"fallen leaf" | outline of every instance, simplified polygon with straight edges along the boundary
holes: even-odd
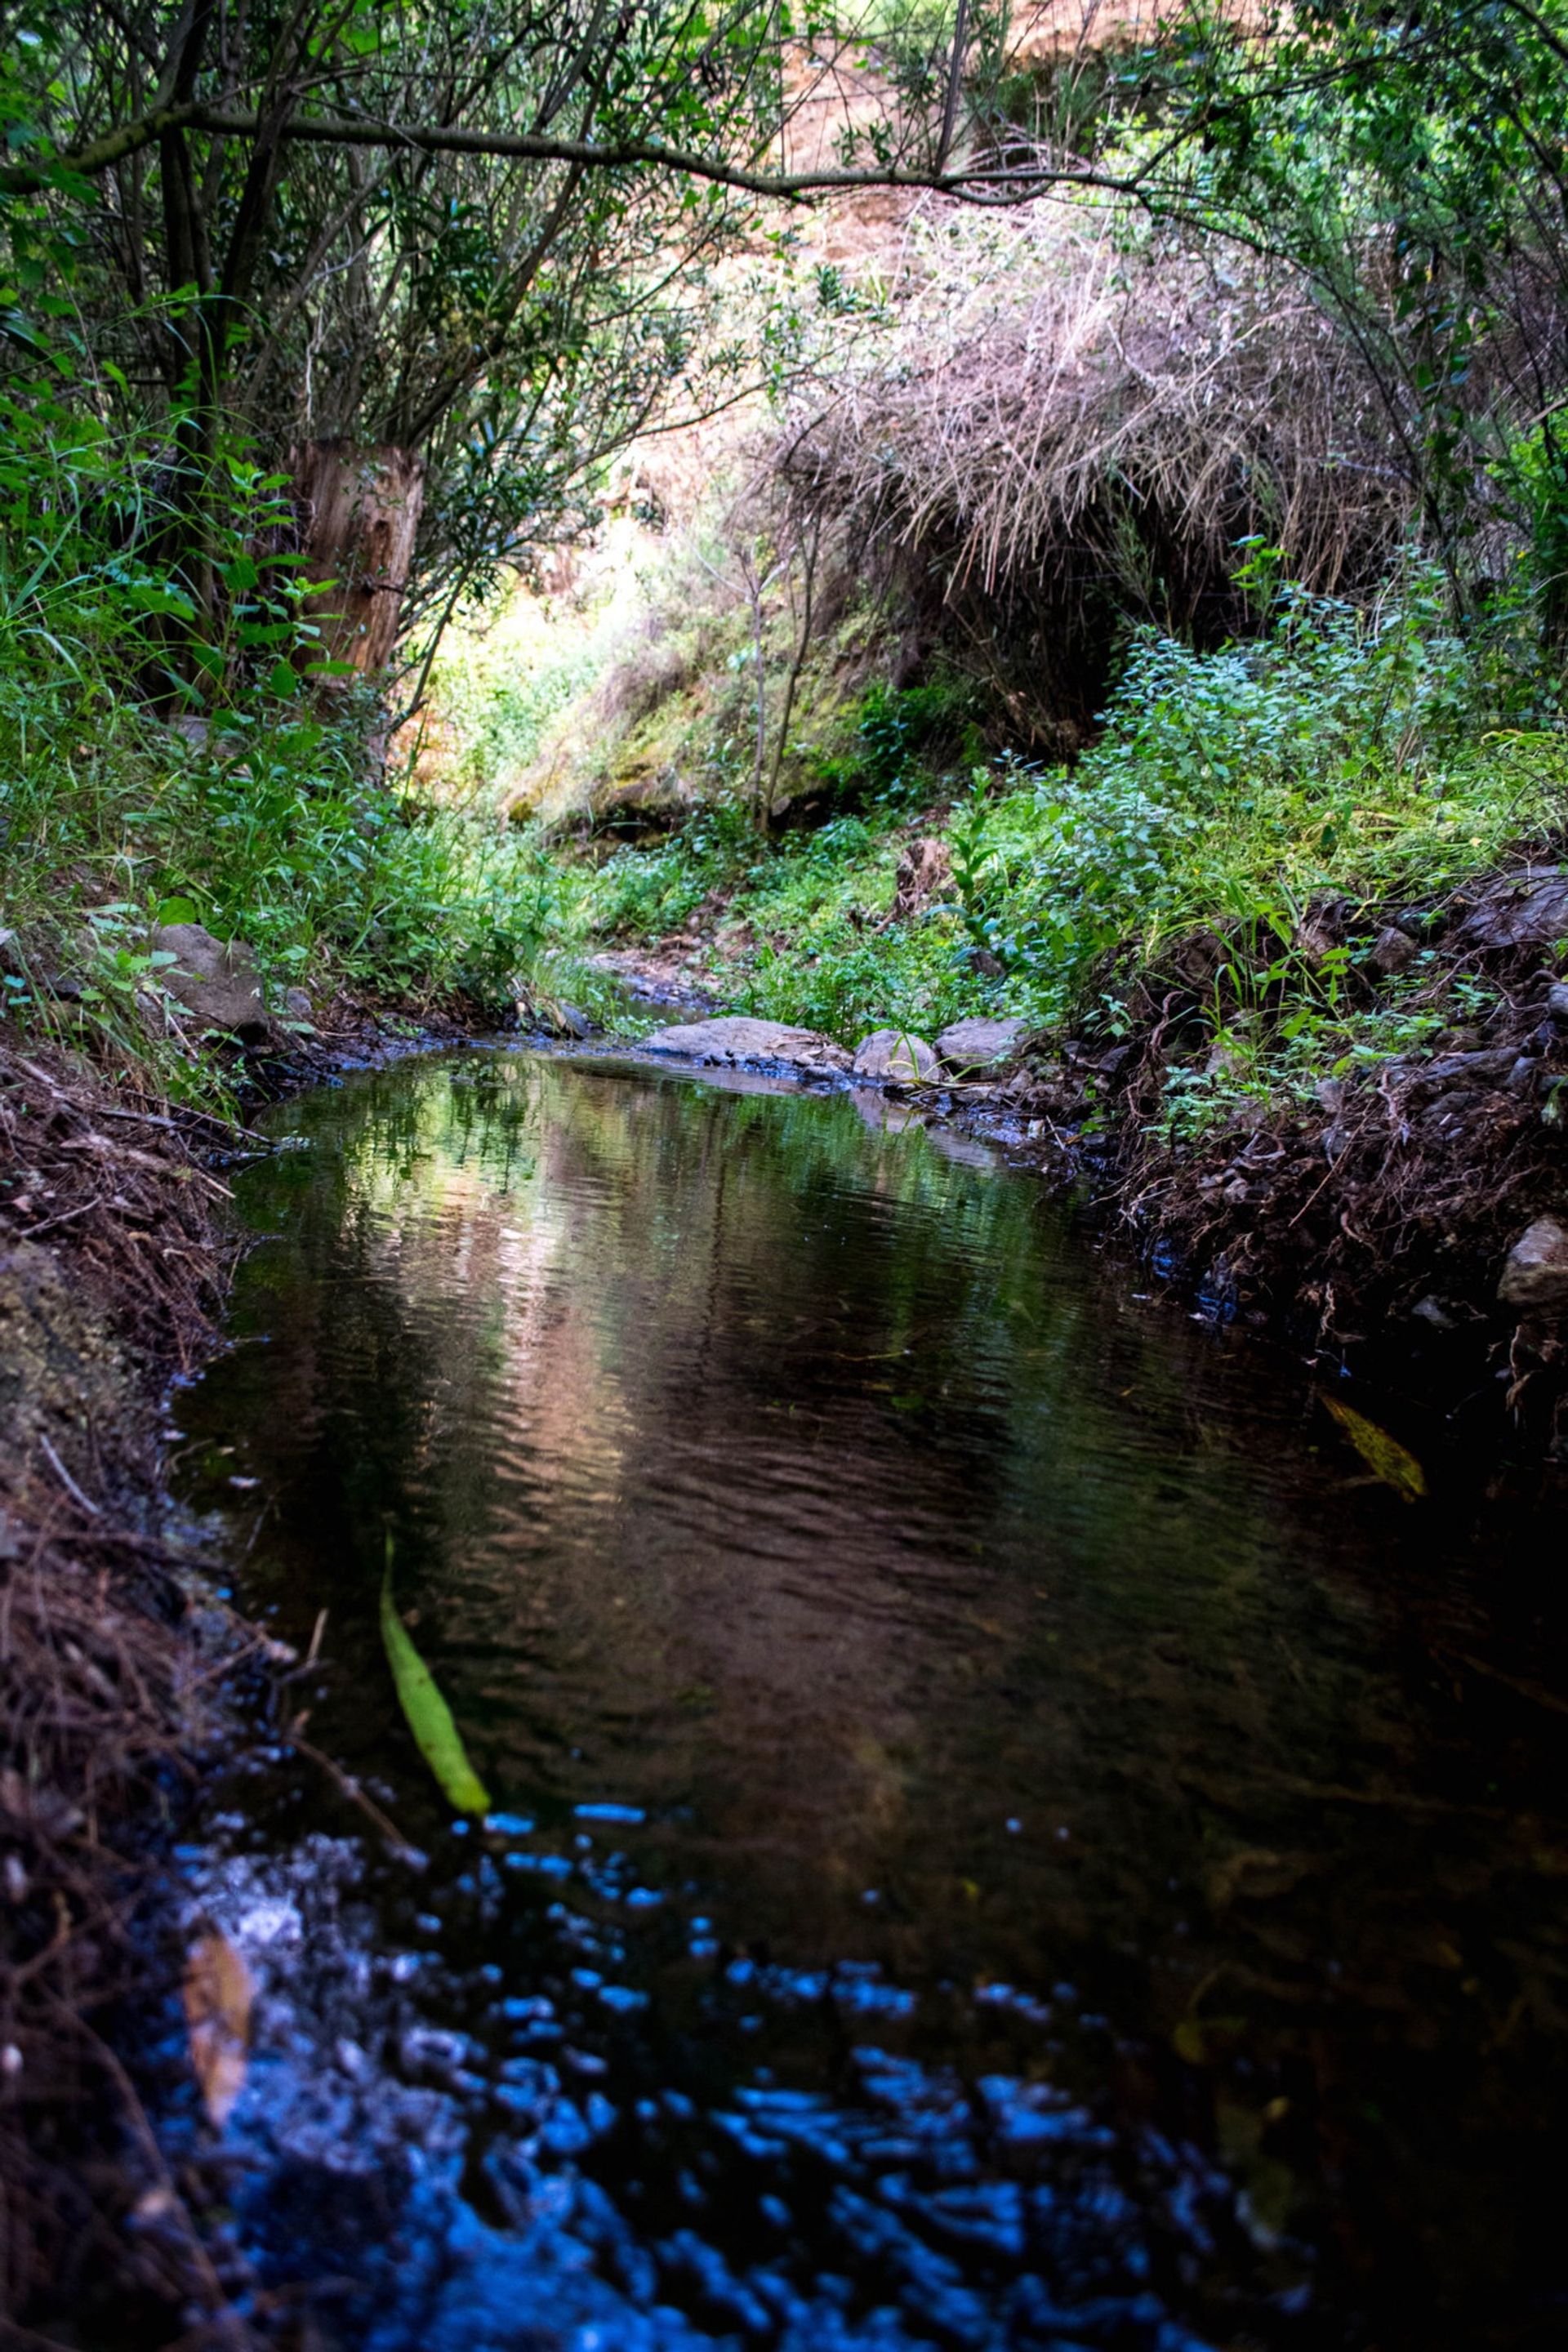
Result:
[[[389,1536],[380,1608],[381,1629],[400,1704],[420,1749],[448,1801],[461,1812],[482,1815],[491,1811],[489,1795],[470,1765],[451,1712],[397,1613],[392,1595],[392,1543]]]
[[[1340,1399],[1326,1394],[1321,1401],[1375,1475],[1408,1501],[1425,1496],[1428,1491],[1424,1471],[1417,1459],[1386,1432]]]
[[[182,1990],[192,2065],[212,2124],[221,2129],[230,2115],[244,2085],[254,1984],[243,1956],[219,1930],[203,1935],[191,1948]]]

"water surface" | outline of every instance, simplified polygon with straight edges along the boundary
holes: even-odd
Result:
[[[428,1859],[397,1862],[308,1759],[214,1792],[211,1849],[192,1854],[194,1901],[247,1949],[264,1986],[248,2083],[230,2125],[240,2235],[272,2290],[303,2291],[317,2344],[394,2347],[995,2347],[1526,2346],[1568,2333],[1557,2221],[1568,1916],[1559,1517],[1473,1492],[1425,1428],[1436,1499],[1414,1507],[1366,1480],[1295,1367],[1106,1273],[1036,1184],[961,1141],[883,1123],[882,1101],[502,1051],[418,1060],[312,1095],[273,1117],[279,1150],[240,1180],[241,1213],[261,1235],[240,1282],[233,1350],[184,1402],[193,1504],[238,1516],[243,1600],[302,1647],[324,1608],[323,1673],[297,1686],[310,1743],[342,1760]],[[399,1604],[493,1797],[488,1826],[454,1823],[400,1718],[376,1622],[387,1528]]]

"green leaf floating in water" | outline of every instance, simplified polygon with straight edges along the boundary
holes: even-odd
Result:
[[[1383,1429],[1338,1398],[1323,1395],[1322,1402],[1378,1479],[1394,1489],[1407,1501],[1424,1497],[1428,1491],[1425,1474],[1417,1459]]]
[[[381,1591],[380,1624],[400,1704],[417,1744],[448,1801],[462,1812],[483,1814],[490,1810],[489,1796],[469,1762],[451,1712],[397,1613],[393,1601],[391,1542]]]

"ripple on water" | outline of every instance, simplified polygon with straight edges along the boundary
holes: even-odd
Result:
[[[402,1065],[272,1115],[310,1144],[244,1172],[240,1209],[267,1235],[243,1270],[236,1323],[270,1344],[236,1349],[188,1399],[193,1505],[221,1508],[234,1474],[260,1479],[267,1503],[242,1593],[301,1645],[330,1612],[310,1738],[343,1760],[424,1854],[418,1872],[383,1854],[313,1766],[288,1764],[212,1792],[209,1843],[191,1856],[191,1907],[246,1950],[258,1984],[249,2077],[226,2130],[237,2238],[268,2289],[304,2287],[322,2342],[353,2352],[924,2346],[1173,2352],[1201,2346],[1477,2352],[1541,2341],[1561,2309],[1552,2160],[1565,2076],[1557,1983],[1568,1923],[1562,1717],[1517,1695],[1558,1685],[1560,1521],[1500,1525],[1458,1486],[1429,1514],[1359,1484],[1301,1389],[1237,1339],[1201,1334],[1104,1283],[1033,1186],[910,1131],[868,1130],[853,1103],[501,1054]],[[496,1804],[484,1824],[451,1822],[396,1713],[376,1614],[387,1526],[403,1609]],[[201,2126],[174,2099],[171,2140]]]

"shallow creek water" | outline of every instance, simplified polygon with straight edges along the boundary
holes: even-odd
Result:
[[[1543,2346],[1568,2334],[1560,2209],[1568,1914],[1561,1520],[1536,1499],[1476,1495],[1426,1430],[1436,1498],[1415,1507],[1370,1482],[1291,1362],[1134,1293],[1031,1182],[972,1144],[889,1121],[880,1099],[500,1049],[417,1059],[317,1092],[271,1116],[279,1150],[239,1179],[240,1213],[260,1236],[241,1275],[229,1352],[181,1402],[188,1503],[238,1534],[237,1600],[300,1647],[329,1611],[307,1738],[359,1776],[425,1860],[398,1859],[308,1759],[263,1760],[215,1784],[185,1859],[193,1909],[245,1949],[258,1986],[247,2083],[225,2130],[236,2231],[269,2297],[309,2312],[303,2341],[374,2352],[687,2352],[687,2347],[1082,2347]],[[454,1821],[401,1718],[377,1621],[386,1528],[404,1613],[495,1805],[485,1823]],[[170,2144],[205,2131],[189,2091],[168,2110]]]

